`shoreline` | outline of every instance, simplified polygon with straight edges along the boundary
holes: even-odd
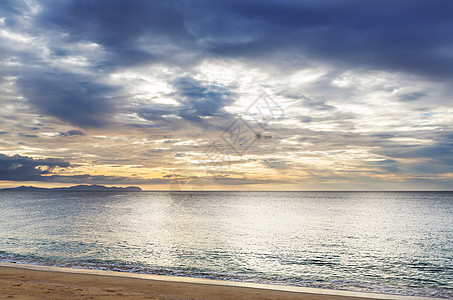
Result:
[[[399,299],[440,299],[436,298],[357,292],[304,287],[241,282],[178,276],[157,275],[74,268],[35,265],[0,262],[0,298],[17,297],[24,299],[56,299],[69,296],[80,299],[119,299],[125,296],[137,299],[276,299]]]

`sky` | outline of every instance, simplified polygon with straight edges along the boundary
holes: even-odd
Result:
[[[147,190],[453,190],[453,83],[453,2],[448,0],[322,0],[283,0],[275,1],[241,0],[220,1],[70,0],[1,0],[0,6],[0,188],[27,185],[51,187],[91,184],[114,186],[139,186]]]

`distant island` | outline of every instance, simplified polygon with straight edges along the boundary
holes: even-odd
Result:
[[[56,188],[41,188],[30,186],[21,186],[14,188],[5,188],[0,190],[5,191],[87,191],[91,192],[96,191],[110,191],[133,192],[139,192],[143,190],[139,187],[134,186],[122,187],[108,187],[100,185],[78,185],[76,186]]]

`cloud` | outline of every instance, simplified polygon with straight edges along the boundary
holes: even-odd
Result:
[[[449,39],[453,32],[453,20],[449,17],[453,11],[453,4],[447,0],[433,2],[424,0],[406,1],[368,1],[364,2],[355,0],[343,1],[250,1],[233,1],[212,3],[209,7],[219,13],[204,28],[203,34],[211,37],[211,51],[220,55],[231,56],[268,56],[269,52],[282,56],[281,52],[303,53],[318,59],[342,66],[372,68],[380,70],[399,71],[418,74],[431,77],[442,78],[453,72],[453,59],[450,54],[452,45]],[[250,34],[245,38],[234,38],[243,36],[240,32],[244,28],[225,25],[231,30],[225,30],[229,36],[219,35],[209,29],[214,27],[214,22],[225,24],[244,24]]]
[[[132,184],[136,185],[151,184],[168,184],[170,181],[164,178],[145,179],[138,177],[115,176],[99,175],[81,174],[79,175],[55,175],[47,176],[50,178],[43,178],[39,181],[54,182],[62,183],[83,184],[126,184],[130,185]]]
[[[232,115],[225,111],[224,107],[234,103],[234,93],[227,87],[218,84],[200,81],[190,77],[186,76],[175,79],[171,85],[175,88],[175,92],[168,95],[179,103],[179,106],[158,104],[147,105],[139,108],[137,113],[141,117],[148,120],[170,122],[174,126],[180,128],[184,126],[183,122],[189,122],[196,125],[214,126],[207,118],[212,117],[216,117],[216,121],[220,120],[224,123],[232,119]]]
[[[372,181],[374,175],[416,176],[445,174],[451,166],[451,94],[453,90],[448,80],[453,70],[453,25],[453,5],[452,1],[404,0],[395,2],[390,0],[300,1],[285,0],[279,1],[236,0],[224,1],[67,0],[9,1],[0,2],[0,116],[2,152],[41,157],[64,157],[71,161],[89,164],[93,160],[98,165],[120,164],[139,165],[168,174],[198,171],[196,162],[208,142],[219,140],[222,133],[264,91],[284,109],[285,117],[271,120],[268,133],[262,134],[273,138],[257,140],[242,157],[233,157],[235,163],[226,174],[236,176],[256,172],[247,182],[277,183],[276,172],[292,183],[312,175],[314,181],[345,180]],[[99,183],[136,181],[152,184],[138,176],[40,174],[39,161],[31,159],[28,166],[8,165],[12,177],[50,181]],[[339,172],[352,174],[358,170],[362,175],[343,177]],[[42,166],[52,172],[58,167]],[[239,179],[227,179],[231,184]]]
[[[221,109],[235,102],[232,93],[226,88],[218,85],[210,84],[203,84],[200,82],[189,77],[184,77],[182,78],[178,78],[173,84],[177,91],[175,96],[181,104],[181,108],[179,108],[179,115],[184,118],[190,121],[200,122],[203,117],[221,116],[227,113]]]
[[[70,130],[66,132],[62,132],[61,131],[60,136],[81,136],[86,135],[82,132],[77,130]]]
[[[82,174],[78,175],[63,175],[55,174],[54,172],[56,168],[64,168],[75,167],[68,162],[61,159],[52,158],[40,159],[34,159],[30,157],[18,155],[8,156],[0,153],[0,180],[17,181],[55,182],[62,183],[112,184],[166,184],[170,182],[166,178],[146,179],[135,177],[114,176]]]
[[[19,133],[19,137],[20,136],[31,138],[36,138],[39,136],[30,134],[25,134]]]
[[[113,103],[108,99],[108,94],[112,92],[115,88],[94,82],[91,78],[83,78],[73,74],[68,74],[48,73],[43,70],[39,70],[42,72],[38,72],[21,76],[17,82],[21,92],[33,106],[42,113],[55,117],[61,120],[80,127],[101,127],[108,123],[110,114],[114,111]]]
[[[261,161],[262,163],[263,164],[270,168],[277,169],[289,169],[288,162],[289,164],[289,161],[276,159],[270,158],[272,159],[264,159]]]
[[[45,181],[47,176],[42,176],[51,174],[56,167],[65,168],[70,167],[70,163],[59,159],[50,158],[42,159],[34,159],[30,157],[17,155],[11,156],[7,156],[3,154],[0,154],[0,180],[21,181]]]
[[[425,96],[427,96],[423,93],[419,92],[411,92],[413,93],[404,94],[400,96],[400,99],[404,101],[414,101],[419,99]]]
[[[453,22],[450,17],[453,7],[451,1],[368,1],[364,3],[356,0],[338,1],[259,1],[253,0],[220,2],[150,1],[138,0],[94,1],[48,1],[39,1],[39,9],[20,1],[2,3],[7,27],[31,36],[31,44],[37,47],[37,51],[27,48],[15,51],[4,42],[0,44],[12,56],[21,63],[21,68],[12,72],[20,77],[17,82],[20,90],[34,107],[42,113],[80,127],[104,127],[115,109],[112,94],[121,88],[105,83],[105,75],[115,70],[146,65],[163,64],[179,68],[183,71],[193,71],[192,67],[209,59],[218,58],[241,60],[252,66],[269,65],[289,72],[315,64],[331,64],[340,72],[346,69],[361,68],[412,73],[440,79],[453,72],[453,59],[450,54],[452,46],[449,37],[453,35]],[[176,109],[178,116],[193,122],[201,122],[200,118],[215,115],[223,106],[233,103],[227,96],[234,91],[208,89],[196,82],[193,76],[182,76],[178,79],[167,78],[178,91],[174,96],[183,105],[179,108],[151,108],[140,113],[150,120],[159,115],[171,115]],[[400,98],[408,101],[422,98],[423,91],[404,94]],[[310,105],[318,109],[329,109],[333,107],[317,100]],[[72,62],[55,68],[51,60],[64,60]],[[74,59],[81,59],[85,67],[74,65]],[[92,47],[90,51],[82,47]]]
[[[164,1],[124,0],[110,1],[103,0],[99,1],[47,1],[42,12],[37,19],[38,26],[51,27],[68,34],[67,41],[73,41],[94,42],[101,45],[108,53],[102,67],[106,68],[136,65],[160,60],[168,56],[167,50],[171,50],[175,47],[186,46],[193,38],[187,29],[184,21],[184,17],[179,10],[183,8],[184,3]]]
[[[439,78],[450,75],[453,69],[453,60],[450,54],[452,45],[449,38],[453,33],[453,21],[450,17],[453,10],[453,4],[448,0],[380,1],[374,0],[363,2],[355,0],[337,1],[272,1],[242,0],[206,2],[123,0],[109,1],[41,1],[42,9],[34,20],[36,28],[52,28],[53,32],[67,35],[65,43],[82,42],[93,42],[102,46],[107,53],[98,67],[105,69],[151,63],[190,64],[187,58],[195,62],[211,57],[221,57],[245,58],[256,63],[270,63],[275,66],[296,67],[312,64],[314,59],[340,66],[371,68],[380,70],[399,71]],[[6,2],[7,14],[17,15],[19,10],[12,5]],[[59,54],[58,43],[50,48]]]
[[[12,26],[20,22],[20,18],[25,14],[31,13],[30,12],[30,8],[28,4],[27,6],[27,3],[23,1],[5,0],[0,3],[0,5],[2,12],[2,16],[7,16],[7,20],[6,18],[5,22],[7,25]]]
[[[391,173],[395,174],[396,173],[400,173],[401,171],[398,161],[397,161],[393,159],[384,159],[386,160],[382,160],[370,162],[368,163],[372,166],[376,166],[384,173]]]

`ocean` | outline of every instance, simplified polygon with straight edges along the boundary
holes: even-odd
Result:
[[[301,286],[354,291],[453,298],[453,192],[90,192],[40,191],[34,192],[0,191],[0,261],[33,264],[220,279],[225,280]]]

